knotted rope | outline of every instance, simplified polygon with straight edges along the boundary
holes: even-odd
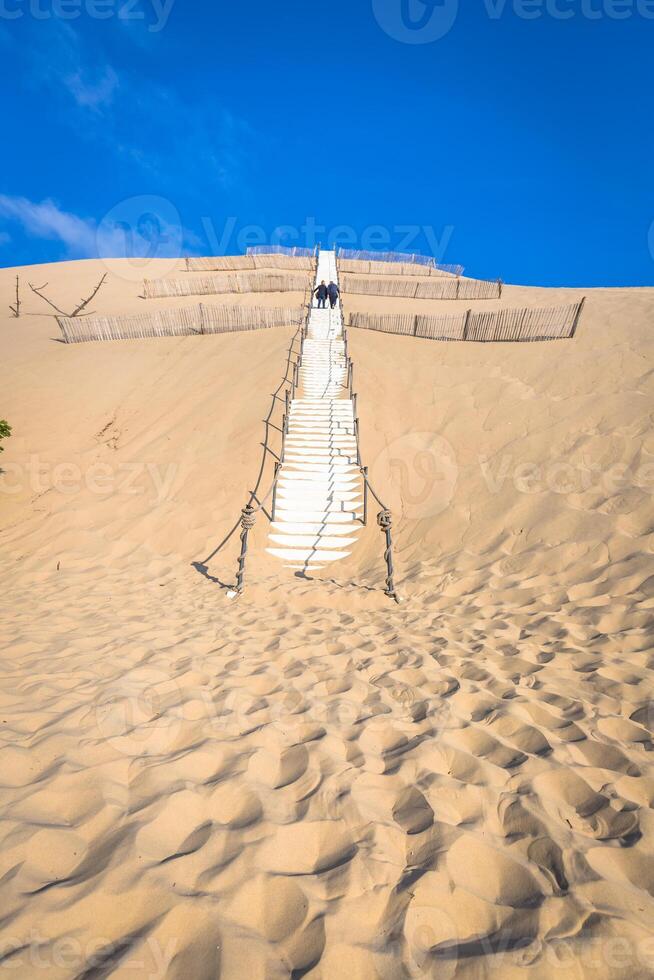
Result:
[[[392,550],[392,513],[387,509],[382,509],[377,516],[377,521],[378,525],[386,537],[386,544],[384,555],[387,567],[386,587],[385,594],[399,603],[399,598],[395,589],[394,582],[394,572]]]
[[[242,510],[240,519],[241,531],[241,549],[238,562],[237,581],[237,591],[239,594],[243,592],[243,582],[245,570],[245,564],[247,553],[248,535],[255,525],[256,521],[256,513],[251,504],[247,504]]]

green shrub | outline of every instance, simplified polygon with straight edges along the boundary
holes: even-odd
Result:
[[[4,420],[0,419],[0,443],[3,438],[8,438],[11,434],[11,426]],[[2,445],[0,445],[0,452],[4,451]]]

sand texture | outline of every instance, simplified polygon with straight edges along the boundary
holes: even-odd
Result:
[[[301,579],[265,551],[269,526],[261,516],[251,536],[246,593],[235,602],[225,596],[236,575],[237,537],[205,565],[203,561],[235,523],[259,472],[266,416],[285,369],[292,328],[233,335],[64,345],[48,308],[25,290],[22,318],[8,314],[16,270],[1,270],[1,414],[14,428],[0,457],[0,587],[2,648],[0,698],[0,965],[19,980],[169,977],[181,980],[399,980],[418,977],[515,980],[654,977],[654,507],[654,290],[578,290],[505,287],[501,305],[550,305],[589,296],[576,340],[527,344],[442,343],[350,330],[364,462],[393,517],[399,606],[383,596],[382,539],[374,508],[348,560]],[[103,273],[99,263],[81,262],[18,271],[71,310]],[[92,307],[97,313],[129,313],[195,301],[139,299],[142,283],[116,266]],[[343,296],[347,308],[376,312],[457,312],[457,303]],[[302,294],[215,297],[216,303],[296,306]]]

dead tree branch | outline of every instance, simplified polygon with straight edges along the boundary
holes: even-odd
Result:
[[[63,316],[69,316],[58,307],[44,295],[43,296],[42,290],[48,286],[48,283],[46,283],[40,287],[36,287],[32,284],[28,283],[30,289],[52,307],[58,313]]]
[[[20,315],[20,308],[19,283],[19,277],[17,274],[16,279],[16,301],[15,306],[10,305],[9,307],[15,318],[18,318]]]
[[[75,317],[92,301],[107,278],[107,273],[105,273],[90,295],[84,300],[80,304],[72,313],[70,317]]]
[[[79,315],[94,298],[107,278],[106,272],[88,297],[82,300],[78,306],[69,314],[62,310],[46,296],[43,294],[43,290],[49,285],[46,283],[42,286],[36,288],[33,284],[28,283],[31,290],[41,298],[59,314],[63,316],[73,318]]]

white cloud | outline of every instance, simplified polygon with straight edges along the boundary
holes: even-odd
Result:
[[[150,258],[181,254],[184,248],[196,249],[202,242],[194,232],[184,227],[174,206],[164,198],[153,196],[137,196],[121,201],[105,215],[99,223],[92,219],[83,218],[62,209],[50,198],[38,203],[23,197],[0,194],[0,216],[21,226],[28,236],[38,239],[54,240],[62,243],[71,257],[133,258],[140,255]],[[12,240],[7,232],[0,231],[0,244]]]
[[[46,200],[40,203],[33,202],[24,197],[0,195],[0,215],[21,225],[29,235],[33,237],[60,241],[74,254],[89,257],[97,254],[95,226],[92,222],[62,210],[54,201]]]
[[[105,66],[102,74],[97,81],[93,82],[81,69],[64,79],[64,84],[73,97],[78,106],[96,111],[108,106],[113,102],[114,95],[119,86],[118,76],[111,66]]]

